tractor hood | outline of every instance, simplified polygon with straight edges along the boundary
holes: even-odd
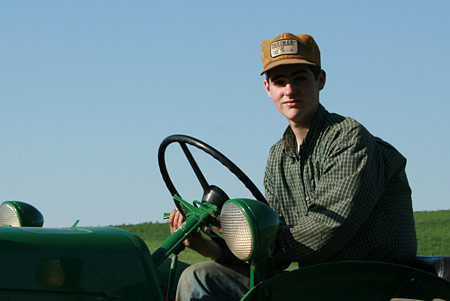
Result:
[[[148,248],[140,237],[124,230],[113,228],[63,228],[59,229],[0,226],[1,263],[0,290],[12,297],[19,297],[23,294],[33,294],[37,297],[46,295],[50,297],[83,296],[87,299],[93,298],[97,299],[161,299],[161,292],[155,281],[155,273]]]

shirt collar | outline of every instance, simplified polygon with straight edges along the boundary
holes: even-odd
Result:
[[[302,143],[301,149],[302,151],[302,155],[306,155],[310,153],[314,147],[321,131],[323,123],[328,113],[324,107],[320,103],[317,111],[311,123],[309,130]],[[297,152],[297,145],[295,136],[290,126],[288,126],[284,133],[282,138],[283,142],[284,150],[289,156],[295,157]]]

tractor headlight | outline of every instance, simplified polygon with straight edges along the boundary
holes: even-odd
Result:
[[[36,208],[29,204],[23,202],[17,201],[4,201],[0,206],[0,226],[5,225],[16,227],[42,227],[44,220],[42,214]]]
[[[277,214],[268,206],[261,202],[248,199],[234,199],[226,202],[223,206],[220,219],[221,223],[222,233],[229,248],[236,257],[242,260],[250,260],[261,254],[266,254],[268,250],[273,243],[279,224],[279,220]]]

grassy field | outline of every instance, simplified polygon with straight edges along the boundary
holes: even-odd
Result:
[[[426,256],[443,255],[450,256],[450,210],[440,210],[442,211],[422,212],[415,212],[416,227],[418,242],[418,254]],[[169,228],[167,223],[143,223],[135,225],[126,225],[114,226],[122,229],[135,233],[144,239],[152,253],[170,234]],[[180,260],[192,264],[206,259],[191,250],[187,249],[180,254]]]
[[[415,215],[416,228],[418,241],[418,254],[421,255],[431,256],[438,255],[445,255],[450,256],[450,210],[442,210],[438,211],[416,212]]]

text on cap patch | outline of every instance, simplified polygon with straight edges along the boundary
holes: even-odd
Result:
[[[293,39],[284,39],[286,40],[281,40],[271,43],[271,56],[274,57],[287,54],[297,54],[298,52],[298,47],[297,40]]]

